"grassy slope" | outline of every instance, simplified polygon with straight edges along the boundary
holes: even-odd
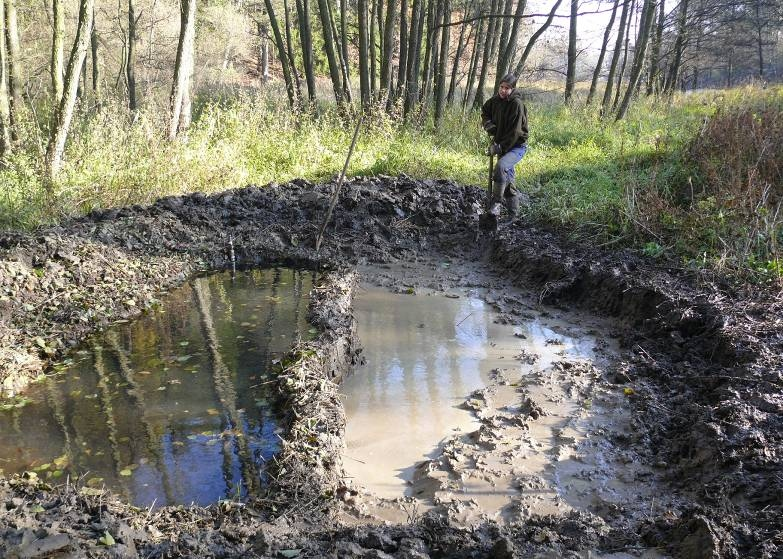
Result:
[[[672,103],[640,101],[622,123],[600,119],[595,111],[530,101],[531,150],[518,167],[519,187],[532,195],[532,206],[526,210],[532,218],[568,228],[577,237],[638,246],[652,256],[666,252],[690,261],[757,273],[779,272],[777,238],[780,223],[775,219],[764,241],[748,250],[731,243],[731,235],[748,235],[747,227],[720,227],[724,238],[713,229],[730,205],[720,197],[722,172],[712,173],[704,161],[721,157],[702,144],[698,161],[688,155],[705,132],[706,124],[742,108],[757,112],[759,106],[780,110],[781,91],[744,90],[680,96]],[[6,170],[0,171],[0,227],[25,228],[101,207],[153,202],[158,196],[196,191],[212,192],[243,185],[285,181],[298,177],[320,180],[340,172],[353,127],[328,107],[319,118],[296,116],[268,99],[240,97],[228,102],[203,105],[185,142],[168,143],[161,134],[162,124],[144,114],[131,126],[122,107],[110,104],[81,118],[70,139],[64,171],[54,189],[54,197],[47,199],[39,176],[40,146],[46,133],[28,122],[24,137],[38,138],[12,157]],[[427,125],[398,125],[394,118],[378,113],[367,122],[348,174],[408,174],[415,177],[441,177],[484,186],[486,179],[485,137],[479,128],[477,114],[448,113],[438,133]],[[764,201],[774,211],[775,196]],[[747,215],[734,215],[735,220],[748,219]]]

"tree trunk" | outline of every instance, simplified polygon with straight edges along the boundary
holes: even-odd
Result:
[[[644,65],[646,53],[646,49],[652,29],[652,23],[655,18],[655,0],[645,0],[643,7],[638,36],[636,43],[633,63],[631,69],[629,84],[617,114],[616,120],[621,120],[627,112],[631,100],[634,96],[639,82]]]
[[[400,18],[399,62],[397,82],[397,96],[404,94],[406,88],[409,44],[408,9],[408,0],[401,0]]]
[[[359,39],[359,52],[360,96],[361,106],[366,107],[370,104],[371,98],[370,67],[369,68],[370,50],[368,28],[368,20],[367,13],[368,9],[367,0],[358,0],[358,17]]]
[[[50,191],[53,182],[62,165],[64,150],[67,136],[76,103],[77,89],[89,46],[91,30],[93,23],[92,19],[94,6],[94,0],[81,0],[80,5],[76,35],[69,59],[64,81],[63,96],[55,112],[45,159],[45,165],[48,179],[48,187]]]
[[[381,95],[380,99],[384,100],[391,95],[392,61],[394,50],[394,35],[395,23],[397,15],[397,1],[389,0],[387,6],[386,20],[384,25],[383,46],[380,71],[381,69],[380,81]]]
[[[9,153],[11,146],[10,137],[9,106],[7,84],[7,60],[6,43],[3,38],[5,34],[5,0],[0,0],[0,169],[3,165],[2,159]]]
[[[674,58],[670,67],[666,83],[665,89],[668,94],[672,94],[676,86],[677,80],[680,72],[680,68],[683,54],[687,30],[687,21],[689,0],[681,0],[680,5],[680,10],[678,14],[677,25],[677,33],[673,50],[674,54]]]
[[[517,45],[518,35],[520,24],[526,5],[526,0],[518,0],[510,30],[505,40],[501,41],[498,59],[498,63],[496,73],[495,89],[498,89],[502,76],[511,71],[511,60]]]
[[[557,0],[550,10],[547,18],[538,30],[530,37],[521,57],[514,70],[515,75],[520,76],[524,68],[526,62],[534,46],[538,40],[545,32],[554,20],[557,11],[563,0]]]
[[[650,58],[650,65],[646,92],[648,96],[658,92],[658,81],[660,52],[662,41],[662,37],[665,20],[665,0],[660,0],[658,11],[658,18],[653,39]]]
[[[442,5],[442,16],[441,41],[439,50],[440,54],[437,71],[437,76],[435,92],[435,124],[438,128],[442,120],[446,96],[446,76],[447,64],[449,56],[451,11],[451,5],[450,0],[443,0]]]
[[[463,102],[463,110],[473,105],[474,88],[475,81],[478,70],[479,64],[483,56],[483,48],[485,44],[484,35],[484,30],[486,19],[483,18],[479,20],[477,29],[473,43],[473,51],[469,68],[468,75]],[[477,10],[477,14],[480,13],[480,6]]]
[[[99,100],[100,96],[100,71],[98,51],[98,45],[99,41],[95,21],[95,14],[93,14],[93,25],[91,35],[91,48],[92,70],[92,89],[96,100]]]
[[[135,5],[134,0],[128,0],[128,36],[125,68],[128,91],[128,104],[130,112],[135,115],[138,109],[136,93],[136,74],[135,76],[136,56],[137,18],[135,12]]]
[[[621,18],[618,27],[618,35],[616,39],[614,50],[606,83],[605,91],[603,95],[601,113],[608,114],[610,102],[612,98],[615,74],[622,51],[627,20],[629,15],[632,0],[624,0],[623,9],[621,13]]]
[[[327,6],[329,13],[328,17],[336,48],[337,60],[339,65],[342,84],[342,93],[343,97],[349,104],[353,102],[353,97],[350,82],[348,63],[347,59],[343,57],[344,47],[341,43],[340,36],[335,21],[334,15],[332,11],[331,4],[327,2]]]
[[[266,24],[261,21],[257,21],[256,25],[260,43],[259,46],[257,66],[257,73],[262,83],[266,83],[269,78],[269,30]]]
[[[318,0],[319,10],[324,41],[324,49],[326,54],[336,102],[340,106],[343,102],[343,89],[341,79],[341,73],[337,58],[337,55],[334,42],[330,14],[327,0]]]
[[[615,19],[620,0],[615,0],[608,25],[606,27],[598,60],[594,70],[588,95],[586,105],[590,105],[596,93],[598,80],[602,69],[609,40]]]
[[[424,15],[424,0],[413,0],[411,24],[411,30],[409,38],[408,58],[406,72],[406,82],[404,112],[405,116],[409,114],[418,101],[419,87],[419,73],[421,65],[421,50],[425,18]]]
[[[421,93],[421,102],[427,105],[432,91],[432,84],[438,57],[438,35],[436,27],[438,27],[440,15],[440,4],[442,0],[430,0],[427,12],[427,49],[424,58],[424,72],[422,76]]]
[[[454,58],[446,101],[449,105],[453,104],[456,92],[457,82],[457,77],[462,56],[463,56],[465,45],[470,40],[465,40],[465,34],[467,27],[467,15],[474,2],[471,1],[469,6],[466,6],[464,13],[463,22],[460,27],[460,31],[457,44],[456,52]]]
[[[286,57],[289,65],[293,84],[295,88],[295,103],[298,108],[303,98],[300,76],[298,71],[296,65],[293,47],[293,37],[291,21],[291,17],[288,0],[284,0],[285,29],[286,33],[285,37],[286,45],[285,49],[278,49],[282,55]],[[271,9],[271,3],[268,3],[268,11]],[[274,13],[270,11],[270,21],[273,14]]]
[[[566,104],[570,104],[573,96],[576,79],[576,58],[577,54],[576,50],[577,30],[578,4],[578,0],[571,0],[571,6],[569,22],[569,37],[567,57],[567,65],[566,80],[564,96],[564,100]]]
[[[190,91],[194,60],[196,0],[181,0],[180,9],[180,30],[173,83],[170,97],[171,117],[168,134],[169,140],[174,140],[180,132],[186,130],[190,123],[191,118],[190,111]]]
[[[630,34],[633,17],[636,7],[636,0],[631,0],[631,5],[629,15],[624,33],[624,44],[622,54],[622,60],[616,81],[615,88],[614,100],[612,104],[612,110],[615,110],[618,104],[621,91],[621,87],[626,68],[629,48]]]
[[[311,103],[314,103],[316,99],[316,92],[314,68],[314,58],[312,36],[312,29],[310,12],[310,0],[296,0],[296,6],[299,23],[300,39],[302,48],[303,66],[308,92],[308,97]]]
[[[283,39],[283,35],[280,31],[280,26],[277,22],[277,17],[271,0],[263,0],[266,7],[266,12],[269,17],[269,24],[272,29],[272,34],[274,38],[278,53],[280,53],[280,65],[283,70],[283,79],[285,79],[285,89],[288,96],[288,104],[293,109],[297,107],[298,103],[298,91],[294,85],[294,80],[291,74],[291,68],[288,63],[288,50]]]
[[[350,86],[349,55],[348,48],[348,15],[349,13],[348,0],[340,0],[340,39],[342,58],[344,66],[346,89],[350,96]]]
[[[15,0],[5,0],[5,38],[7,45],[6,54],[7,58],[10,134],[13,142],[18,142],[18,115],[22,107],[21,88],[22,84],[21,73],[20,45]]]
[[[496,33],[497,33],[498,17],[491,17],[488,26],[488,32],[486,38],[479,75],[479,79],[473,106],[477,108],[482,106],[485,100],[484,93],[489,63],[494,54],[493,43],[495,43],[497,38]],[[501,5],[502,0],[492,0],[490,11],[490,16],[496,15]]]
[[[369,41],[368,50],[369,60],[370,96],[374,99],[378,90],[377,77],[377,70],[376,29],[376,20],[378,16],[378,3],[374,0],[370,0],[372,5],[370,9],[369,36]]]
[[[51,64],[50,70],[51,74],[53,107],[57,106],[62,98],[63,90],[64,52],[64,38],[65,34],[64,25],[64,8],[62,4],[62,0],[53,0],[53,30],[52,41]]]
[[[511,28],[513,0],[502,0],[500,7],[500,12],[503,16],[500,20],[499,24],[500,28],[500,33],[498,41],[498,57],[496,61],[495,76],[495,80],[493,90],[496,92],[500,84],[500,80],[504,74],[508,69],[501,65],[501,59],[505,53],[505,51],[509,38]]]

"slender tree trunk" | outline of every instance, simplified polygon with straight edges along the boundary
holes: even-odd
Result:
[[[381,62],[381,74],[380,78],[381,96],[382,101],[392,94],[391,88],[392,72],[392,62],[394,51],[395,38],[394,37],[395,24],[397,16],[397,1],[393,0],[388,0],[387,7],[386,20],[384,25],[383,48]]]
[[[502,76],[511,71],[511,60],[517,45],[519,28],[526,5],[526,0],[518,0],[513,20],[508,34],[504,35],[505,39],[501,41],[498,57],[498,62],[496,72],[495,89],[498,90]]]
[[[3,165],[3,159],[9,152],[11,148],[9,112],[9,105],[7,85],[7,58],[6,43],[4,39],[5,33],[5,0],[0,0],[0,169]]]
[[[689,0],[681,0],[678,14],[675,44],[673,48],[674,58],[670,66],[668,77],[667,77],[665,89],[668,94],[673,94],[679,74],[683,54],[687,31],[687,21]]]
[[[45,160],[49,189],[61,167],[66,140],[76,102],[78,85],[89,47],[94,4],[94,0],[81,0],[80,5],[76,35],[65,75],[63,96],[55,112],[50,138],[47,148]]]
[[[588,95],[586,105],[590,105],[596,93],[598,80],[602,69],[609,40],[616,16],[616,14],[620,0],[615,0],[608,25],[606,27],[598,60],[594,70]]]
[[[425,18],[424,15],[424,0],[413,0],[411,26],[411,32],[409,38],[408,58],[406,72],[406,83],[404,111],[405,117],[409,114],[418,101],[419,87],[419,73],[421,65],[421,50]]]
[[[288,0],[283,0],[284,5],[285,25],[286,37],[285,35],[286,49],[279,50],[282,55],[286,56],[289,65],[293,83],[295,87],[295,102],[298,108],[303,99],[301,82],[299,73],[297,69],[294,53],[293,44],[293,36],[290,10]],[[271,3],[267,8],[271,10]],[[270,12],[270,20],[273,12]]]
[[[125,69],[128,92],[128,104],[130,112],[135,115],[138,109],[136,93],[136,77],[135,73],[136,61],[137,18],[135,11],[135,0],[128,0],[128,34]]]
[[[269,19],[277,49],[280,56],[281,67],[283,72],[290,107],[293,109],[298,106],[298,91],[295,87],[289,64],[289,55],[274,10],[271,0],[265,0],[265,5]]]
[[[377,54],[376,37],[377,29],[376,20],[378,16],[378,2],[375,0],[369,0],[371,3],[369,29],[370,33],[369,38],[368,52],[369,56],[369,66],[370,90],[371,98],[374,99],[378,90],[377,73]]]
[[[370,58],[370,51],[368,27],[368,9],[367,0],[358,0],[358,17],[359,39],[359,63],[360,85],[360,99],[362,107],[366,107],[370,104],[371,98],[371,86],[369,60]]]
[[[631,27],[633,17],[636,7],[636,0],[631,0],[631,6],[624,34],[624,44],[622,54],[622,60],[616,81],[614,99],[612,105],[612,110],[616,110],[621,92],[621,87],[627,63],[629,47]]]
[[[457,77],[459,70],[461,60],[467,42],[465,38],[465,33],[468,26],[467,23],[467,15],[474,2],[470,2],[470,5],[465,7],[463,22],[460,27],[460,31],[457,43],[457,46],[454,58],[446,101],[449,105],[453,104],[456,92],[457,82]]]
[[[190,123],[191,118],[190,111],[190,92],[194,53],[195,33],[196,0],[181,0],[180,11],[180,30],[173,83],[170,97],[171,117],[168,134],[170,140],[175,139],[179,132],[186,130]]]
[[[659,0],[658,14],[658,18],[653,37],[653,41],[650,58],[650,65],[646,92],[648,96],[657,93],[657,87],[659,71],[660,55],[662,40],[663,29],[665,21],[665,0]]]
[[[608,114],[613,93],[614,79],[618,64],[622,51],[622,47],[624,40],[624,36],[626,28],[626,24],[629,14],[632,0],[623,0],[624,2],[620,21],[618,27],[618,32],[607,78],[606,85],[602,101],[601,111],[604,115]]]
[[[440,126],[442,120],[446,98],[446,78],[447,64],[449,56],[451,12],[451,4],[450,0],[443,0],[442,7],[443,14],[442,16],[441,41],[439,50],[440,55],[437,72],[437,77],[435,101],[435,122],[436,128]]]
[[[505,65],[501,65],[501,60],[505,52],[506,47],[508,43],[511,29],[512,17],[513,0],[502,0],[500,6],[500,12],[503,16],[499,21],[500,32],[499,36],[498,57],[496,61],[495,74],[495,80],[493,90],[496,92],[500,84],[500,80],[504,74],[509,69]]]
[[[299,23],[300,39],[302,47],[303,66],[308,92],[308,97],[311,103],[314,103],[316,99],[316,92],[314,66],[314,55],[313,50],[310,0],[296,0],[296,6]]]
[[[340,105],[343,103],[343,89],[341,81],[341,73],[337,58],[337,54],[333,38],[333,34],[329,9],[327,0],[318,0],[319,10],[324,41],[324,49],[326,53],[330,75],[333,87],[336,102]]]
[[[421,102],[425,104],[429,103],[430,95],[432,94],[433,78],[438,58],[438,33],[436,28],[439,24],[440,12],[440,2],[443,0],[430,0],[427,15],[427,49],[424,58],[424,71],[422,76],[421,93]]]
[[[645,0],[643,7],[640,25],[628,87],[616,117],[616,121],[621,119],[626,115],[631,100],[635,95],[637,88],[640,84],[640,80],[645,61],[646,49],[652,29],[652,23],[655,18],[655,0]]]
[[[482,106],[485,100],[485,87],[490,59],[492,58],[494,53],[493,44],[497,38],[497,32],[498,18],[492,17],[489,21],[488,28],[479,75],[479,79],[473,106],[477,108]],[[490,15],[497,15],[502,0],[492,0],[490,11]]]
[[[22,85],[21,70],[20,45],[15,0],[5,0],[5,38],[7,45],[8,90],[9,100],[9,117],[11,138],[14,143],[19,141],[18,132],[18,115],[22,107],[21,89]]]
[[[535,33],[529,39],[519,61],[515,67],[514,74],[520,76],[527,60],[539,38],[544,34],[553,21],[562,0],[557,0],[550,10],[547,18]]]
[[[577,30],[578,4],[578,0],[571,0],[571,6],[569,22],[569,37],[567,59],[567,65],[566,80],[564,96],[564,100],[567,105],[571,103],[574,91],[576,79],[576,58],[577,54],[576,50]]]
[[[334,41],[336,46],[337,60],[339,65],[342,82],[342,93],[343,97],[349,104],[353,102],[353,97],[350,82],[348,63],[347,59],[343,57],[344,48],[341,44],[340,37],[335,21],[334,15],[332,11],[331,4],[327,2],[327,6],[329,13],[329,20]]]
[[[463,99],[463,110],[471,106],[473,102],[474,88],[478,67],[483,55],[483,47],[485,43],[483,31],[485,26],[486,19],[479,19],[478,26],[473,42],[473,50],[470,63],[465,91]],[[480,6],[477,10],[478,15],[480,12]]]
[[[59,103],[63,93],[64,52],[64,38],[65,34],[64,15],[64,8],[62,4],[62,0],[52,0],[53,12],[53,27],[51,61],[51,70],[52,93],[53,106],[56,107]]]
[[[93,14],[93,25],[91,35],[91,47],[92,69],[92,88],[95,99],[99,101],[100,97],[100,70],[98,50],[98,46],[99,40],[96,28],[95,18],[95,14]]]
[[[397,97],[404,94],[407,84],[407,73],[409,46],[408,8],[408,0],[401,0],[400,16],[399,51],[399,61],[397,83]]]
[[[261,21],[257,21],[256,24],[260,43],[259,48],[257,66],[257,73],[263,84],[269,80],[269,30],[267,25]]]
[[[340,0],[340,41],[343,64],[345,69],[345,75],[346,89],[349,94],[351,90],[350,87],[349,54],[348,49],[348,15],[349,13],[348,0]]]

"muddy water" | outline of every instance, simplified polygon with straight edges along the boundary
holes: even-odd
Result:
[[[562,356],[591,357],[594,339],[562,336],[543,323],[532,320],[517,326],[495,323],[498,313],[484,301],[479,292],[408,294],[392,293],[385,289],[365,285],[356,295],[354,305],[365,362],[342,385],[347,416],[345,469],[354,482],[381,497],[415,496],[423,491],[410,485],[415,475],[415,464],[440,453],[439,443],[449,437],[477,429],[479,425],[470,395],[496,381],[497,373],[512,376],[544,370]]]
[[[38,476],[55,481],[79,479],[89,490],[107,486],[139,506],[171,504],[207,504],[226,497],[242,497],[257,491],[264,482],[264,464],[278,449],[278,415],[270,376],[273,361],[289,349],[297,337],[313,335],[305,318],[313,274],[285,269],[241,272],[233,280],[227,272],[200,278],[169,294],[159,309],[134,322],[117,325],[92,340],[57,367],[59,373],[31,387],[22,397],[0,405],[0,469],[7,473],[35,470]]]

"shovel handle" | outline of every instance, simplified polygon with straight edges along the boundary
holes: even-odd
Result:
[[[489,151],[489,166],[488,179],[487,200],[486,205],[488,211],[491,207],[492,199],[492,189],[494,164],[493,163],[493,154]]]

